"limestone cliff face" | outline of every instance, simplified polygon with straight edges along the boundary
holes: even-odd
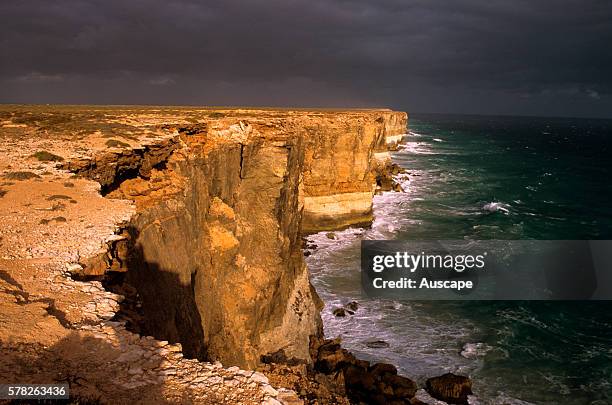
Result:
[[[253,367],[258,363],[261,355],[283,349],[288,356],[304,359],[308,358],[309,337],[318,333],[320,327],[319,302],[310,284],[300,249],[299,228],[300,215],[299,198],[299,183],[303,158],[302,138],[297,136],[269,140],[256,131],[237,128],[229,137],[212,140],[205,134],[182,137],[183,148],[176,152],[168,162],[161,177],[173,179],[172,184],[183,183],[182,189],[171,197],[165,196],[158,200],[150,194],[139,196],[141,189],[134,193],[134,185],[127,183],[116,192],[135,199],[141,206],[129,229],[134,246],[126,281],[137,288],[141,298],[146,319],[145,332],[168,340],[181,342],[186,355]]]
[[[402,112],[385,112],[383,113],[385,140],[386,145],[393,143],[398,143],[406,133],[407,130],[408,120],[407,114]]]
[[[309,233],[325,230],[337,229],[351,225],[366,224],[372,221],[372,199],[376,189],[375,168],[381,156],[381,151],[387,151],[387,144],[396,142],[406,133],[407,117],[406,113],[389,111],[358,117],[339,117],[318,122],[316,126],[305,128],[306,136],[306,156],[304,168],[304,217],[302,227],[303,232]]]
[[[178,134],[162,145],[123,155],[119,163],[103,157],[87,164],[73,164],[71,169],[101,181],[107,197],[135,200],[137,213],[123,231],[130,246],[118,250],[130,253],[101,263],[87,263],[83,273],[93,275],[106,266],[109,271],[125,271],[125,282],[136,290],[144,314],[141,332],[162,339],[181,343],[186,356],[219,361],[227,365],[253,367],[260,362],[261,356],[282,351],[285,356],[310,362],[309,341],[321,334],[320,301],[309,281],[301,248],[301,233],[335,228],[372,221],[372,199],[376,185],[376,154],[386,148],[387,138],[405,133],[406,113],[373,110],[349,112],[224,112],[224,117],[197,124],[168,126]]]

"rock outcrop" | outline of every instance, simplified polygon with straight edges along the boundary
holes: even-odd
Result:
[[[395,367],[391,364],[377,363],[372,365],[367,361],[359,360],[346,350],[342,349],[338,340],[325,340],[317,349],[315,369],[327,375],[332,375],[344,385],[347,397],[354,403],[378,404],[382,405],[390,403],[408,404],[415,395],[418,388],[416,383],[408,378],[398,375]]]

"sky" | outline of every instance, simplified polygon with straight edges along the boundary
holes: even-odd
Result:
[[[228,105],[326,107],[385,107],[416,113],[427,112],[484,114],[605,117],[612,118],[612,2],[605,0],[221,0],[3,0],[0,4],[0,103]]]

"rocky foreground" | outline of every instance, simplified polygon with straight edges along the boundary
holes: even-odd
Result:
[[[333,111],[174,108],[166,107],[88,107],[2,106],[0,114],[0,382],[25,383],[69,382],[74,398],[104,403],[349,403],[417,403],[415,384],[385,365],[372,365],[354,358],[336,342],[323,340],[320,315],[321,303],[309,281],[301,247],[303,233],[334,229],[372,221],[372,197],[377,191],[396,189],[392,176],[399,173],[386,152],[406,132],[407,114],[385,110]],[[469,386],[460,393],[464,402]]]

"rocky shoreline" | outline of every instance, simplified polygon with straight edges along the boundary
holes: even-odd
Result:
[[[0,218],[5,225],[0,232],[0,375],[9,383],[68,381],[74,397],[104,403],[331,403],[417,403],[417,386],[389,365],[371,365],[355,358],[336,342],[323,339],[319,299],[309,281],[303,258],[301,237],[304,233],[335,229],[372,220],[372,195],[381,191],[396,189],[391,177],[399,173],[386,152],[405,133],[407,114],[383,110],[336,111],[217,109],[153,107],[81,107],[3,106],[1,111]],[[426,387],[435,397],[438,385],[434,381]],[[455,388],[444,394],[451,399]]]
[[[370,404],[439,404],[441,400],[451,404],[468,404],[468,397],[472,395],[472,384],[469,378],[452,374],[448,374],[428,379],[424,387],[419,387],[415,381],[397,374],[397,370],[392,364],[380,363],[372,364],[368,361],[360,360],[342,347],[339,339],[321,341],[313,356],[315,363],[313,369],[300,365],[290,365],[286,362],[266,364],[262,369],[276,385],[290,388],[300,395],[301,399],[310,404],[335,404],[339,403]],[[278,361],[282,359],[268,359]]]

